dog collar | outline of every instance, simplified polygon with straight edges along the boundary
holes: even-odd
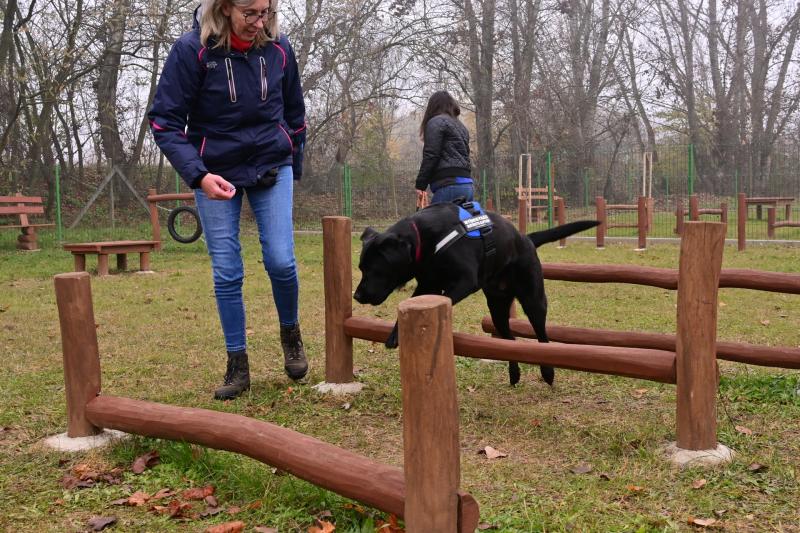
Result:
[[[414,221],[412,221],[411,224],[415,232],[416,236],[415,262],[418,263],[421,261],[422,253],[421,236],[418,228]]]

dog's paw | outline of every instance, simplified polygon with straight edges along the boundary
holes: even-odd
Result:
[[[552,387],[554,382],[554,371],[553,367],[545,366],[541,366],[540,369],[542,378],[546,383]]]

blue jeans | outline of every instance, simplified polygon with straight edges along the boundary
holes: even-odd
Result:
[[[246,332],[245,309],[242,291],[244,272],[239,235],[240,231],[240,217],[245,190],[239,189],[231,200],[210,200],[201,189],[196,189],[195,197],[208,251],[211,258],[214,287],[217,305],[226,345],[228,351],[246,350]],[[257,224],[264,267],[271,281],[273,296],[281,325],[290,326],[298,323],[298,299],[299,287],[294,250],[292,214],[293,188],[292,166],[282,166],[279,170],[275,185],[267,189],[247,188],[246,193]]]
[[[460,197],[465,197],[465,201],[474,201],[473,183],[465,183],[463,184],[454,184],[441,187],[434,192],[431,200],[431,204],[447,202],[450,202]]]

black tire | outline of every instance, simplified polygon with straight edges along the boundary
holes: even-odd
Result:
[[[202,228],[198,213],[195,207],[191,206],[180,206],[170,211],[167,222],[167,227],[171,236],[175,241],[186,244],[196,241],[202,234]],[[194,219],[196,223],[194,232],[189,236],[182,235],[176,230],[175,226],[176,218],[182,213],[186,213],[191,215]]]

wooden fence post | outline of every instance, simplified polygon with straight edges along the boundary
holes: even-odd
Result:
[[[682,236],[679,266],[677,309],[676,364],[677,376],[677,446],[682,449],[693,450],[708,450],[717,448],[716,417],[717,365],[716,354],[716,339],[719,283],[726,227],[724,223],[708,222],[686,222]]]
[[[682,233],[685,219],[685,213],[681,198],[677,196],[676,203],[676,222],[675,233],[679,235],[683,234]]]
[[[523,235],[527,233],[528,213],[528,200],[520,198],[518,201],[518,229]]]
[[[746,197],[745,193],[738,193],[737,216],[737,241],[738,251],[744,251],[746,247],[746,233],[747,211]]]
[[[699,200],[696,194],[690,195],[690,221],[699,221]]]
[[[344,332],[344,321],[352,315],[352,277],[351,254],[351,221],[348,217],[334,216],[327,216],[322,219],[323,229],[324,281],[326,353],[325,378],[327,383],[349,383],[353,381],[353,351],[352,338]]]
[[[768,207],[767,212],[767,218],[768,238],[773,239],[775,238],[775,231],[776,215],[777,207]]]
[[[460,481],[459,413],[456,393],[455,370],[452,330],[452,304],[448,298],[436,295],[424,295],[400,302],[398,313],[400,348],[400,365],[403,400],[403,430],[405,483],[405,521],[407,533],[455,532],[458,525],[458,492]]]
[[[54,276],[55,290],[61,331],[66,399],[68,421],[67,436],[71,438],[93,436],[101,433],[102,429],[93,425],[86,417],[86,404],[100,393],[101,385],[99,353],[90,284],[90,275],[86,272],[74,272]]]
[[[603,197],[598,196],[596,199],[596,218],[600,223],[596,228],[596,244],[597,248],[604,248],[604,240],[607,229],[606,228],[607,220],[606,203]]]
[[[638,231],[638,250],[645,250],[647,245],[648,214],[647,213],[647,198],[641,195],[638,199],[637,209],[638,209],[637,215]]]

